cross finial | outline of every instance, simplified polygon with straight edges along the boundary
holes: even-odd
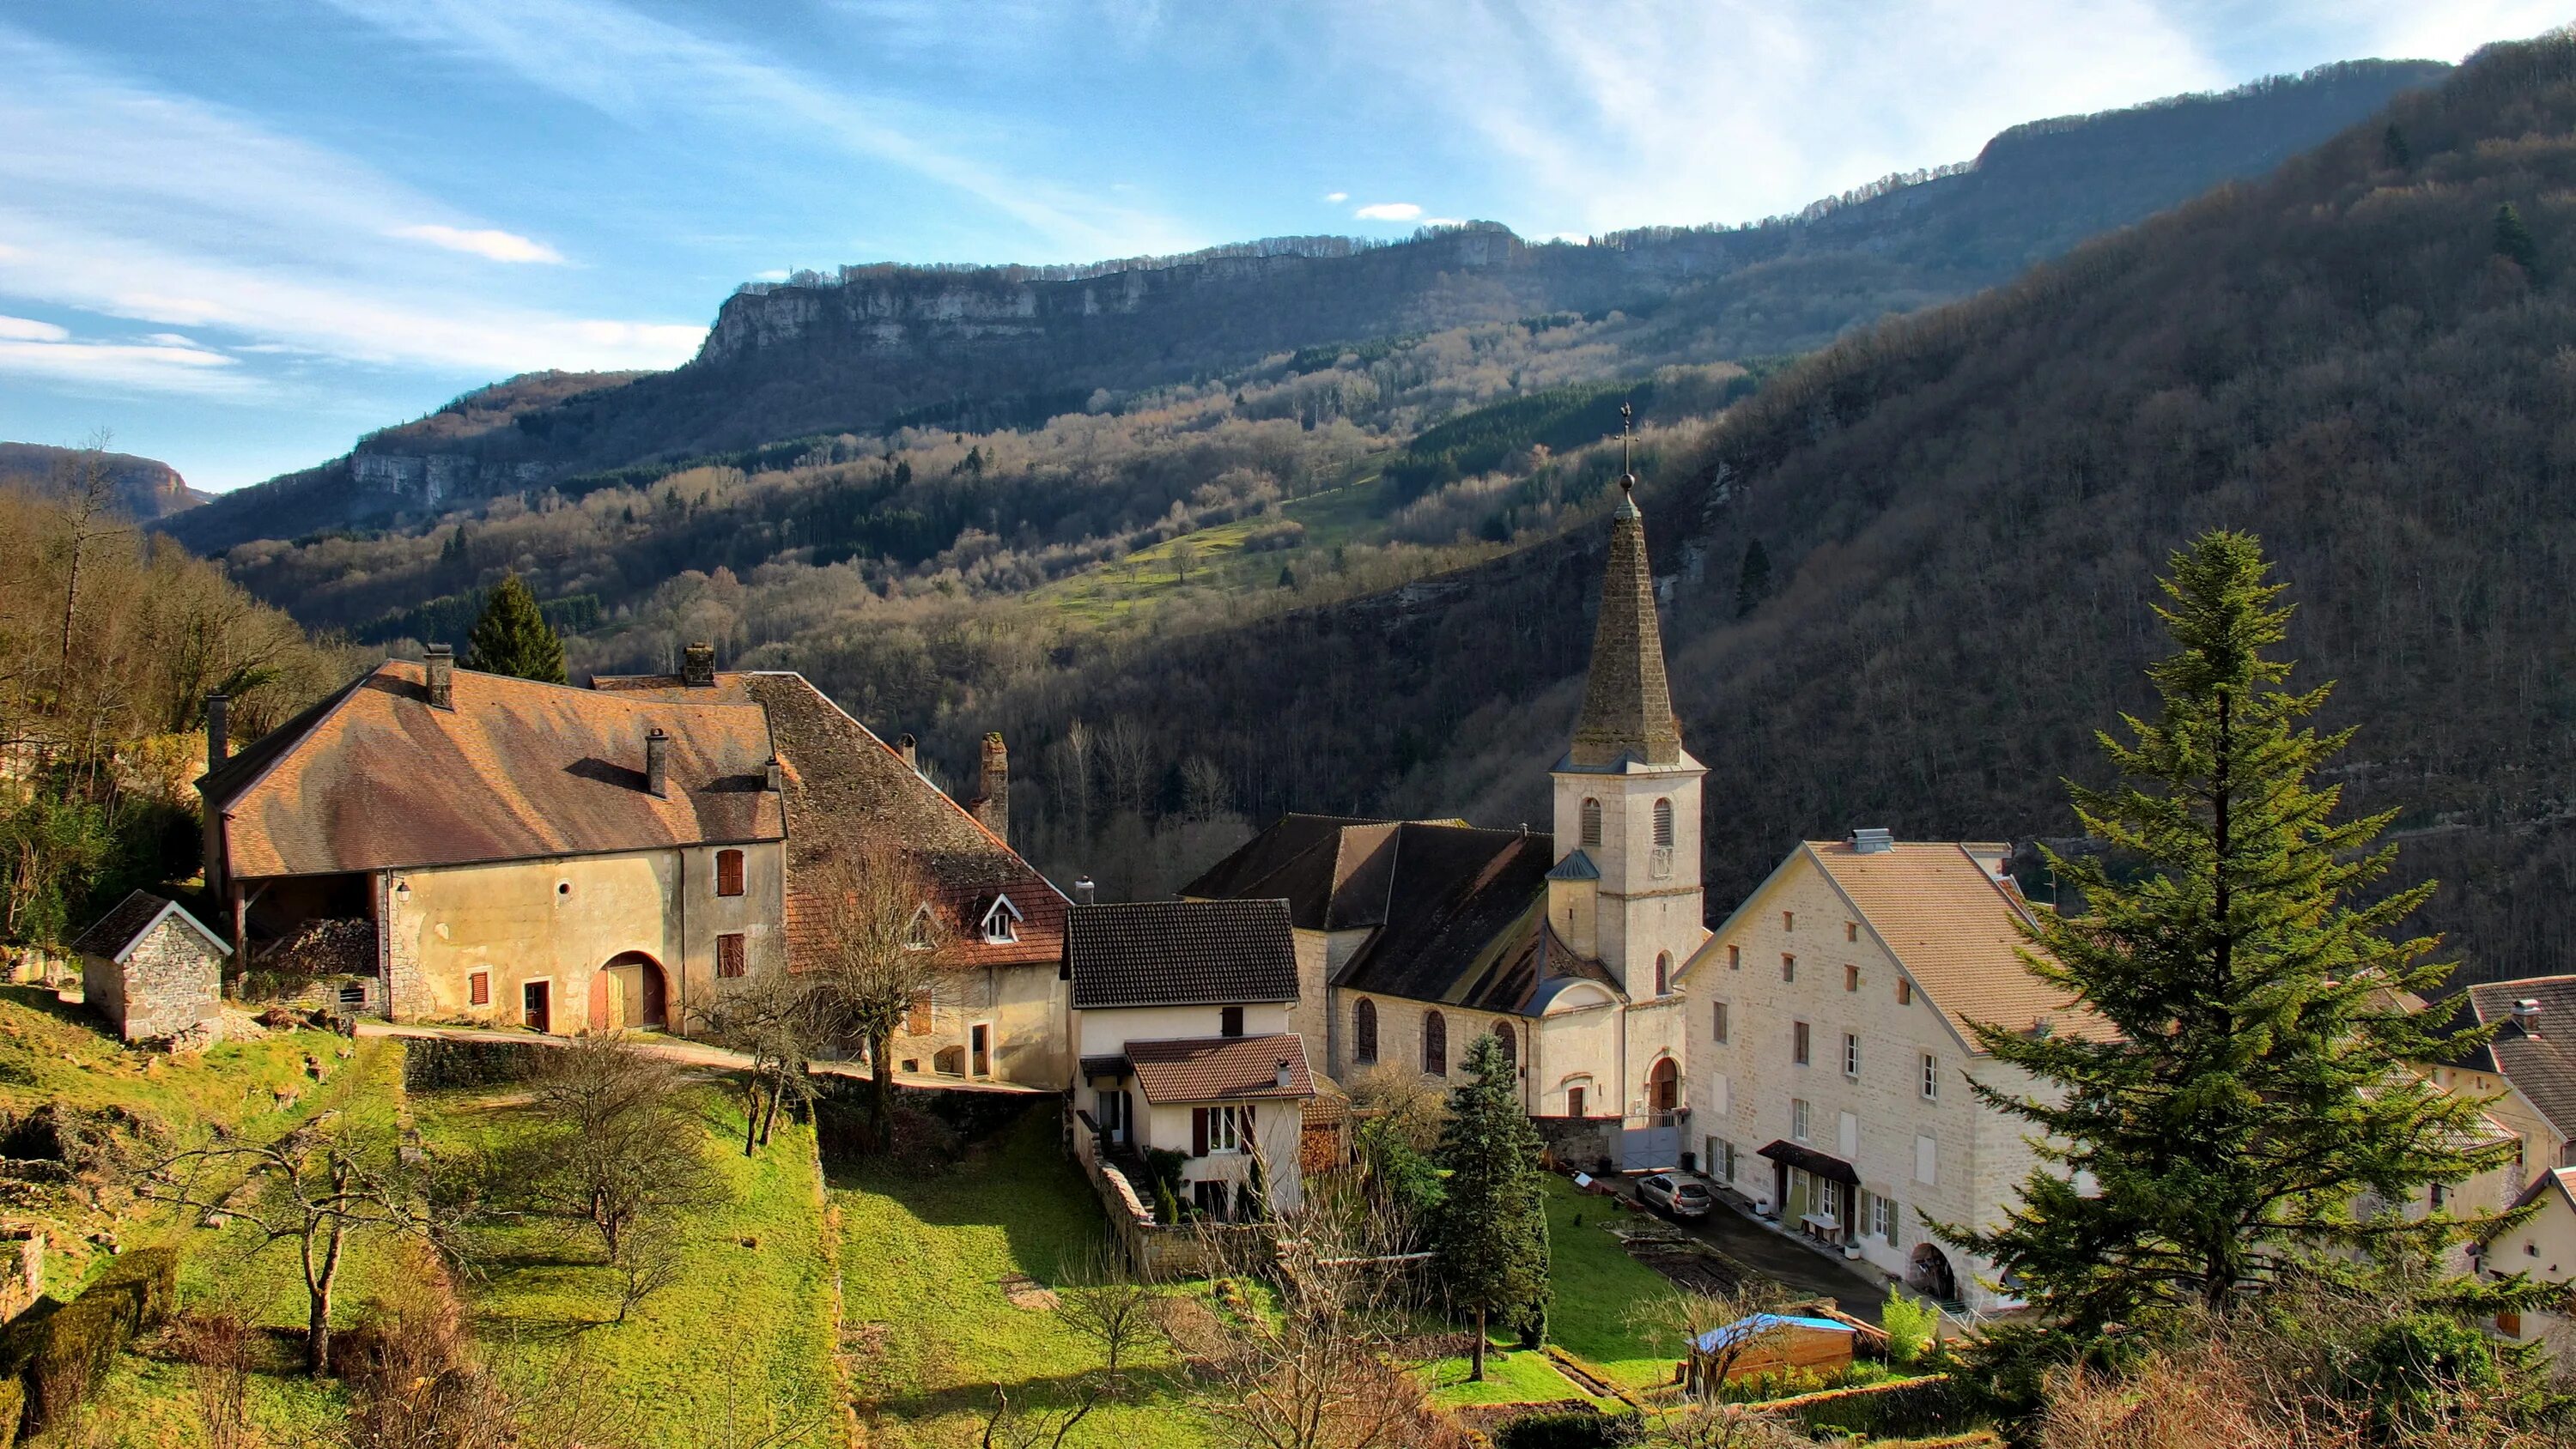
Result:
[[[1623,492],[1633,492],[1635,481],[1631,465],[1631,426],[1633,413],[1631,403],[1623,399],[1620,407],[1622,452],[1622,473],[1620,482]]]

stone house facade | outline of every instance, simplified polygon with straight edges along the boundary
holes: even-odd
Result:
[[[1590,1141],[1631,1166],[1673,1166],[1687,1148],[1686,1034],[1678,985],[1681,966],[1705,939],[1700,873],[1702,767],[1684,750],[1671,705],[1641,514],[1625,495],[1614,517],[1585,702],[1568,751],[1552,766],[1553,831],[1478,829],[1458,820],[1390,821],[1290,814],[1181,889],[1187,901],[1285,900],[1289,908],[1301,997],[1289,1021],[1333,1080],[1372,1070],[1401,1070],[1455,1085],[1474,1037],[1490,1033],[1510,1048],[1525,1110],[1551,1127],[1550,1141]]]
[[[2520,1225],[2503,1233],[2485,1247],[2483,1267],[2488,1276],[2501,1278],[2520,1272],[2540,1281],[2560,1283],[2576,1280],[2576,1168],[2556,1167],[2536,1174],[2513,1205],[2532,1210]],[[2545,1341],[2564,1363],[2576,1350],[2576,1318],[2556,1313],[2534,1312],[2500,1317],[2496,1326],[2501,1335],[2521,1341]]]
[[[2553,1169],[2576,1166],[2576,974],[2474,984],[2451,997],[2452,1017],[2446,1029],[2493,1028],[2493,1036],[2455,1061],[2421,1064],[2417,1069],[2438,1086],[2486,1099],[2486,1115],[2518,1139],[2522,1152],[2509,1177],[2507,1197],[2517,1196]]]
[[[71,949],[80,963],[85,1002],[125,1042],[160,1041],[202,1046],[219,1037],[221,1028],[221,967],[230,954],[229,944],[175,901],[137,890],[76,938]]]
[[[2110,1029],[2026,971],[2015,923],[2025,912],[1998,845],[1899,842],[1870,830],[1845,841],[1802,843],[1715,933],[1683,973],[1695,1056],[1693,1141],[1704,1169],[1792,1229],[1844,1248],[1928,1294],[1986,1312],[2018,1301],[1987,1265],[1933,1240],[1927,1220],[1989,1227],[2001,1220],[2037,1161],[2023,1123],[1978,1101],[1971,1083],[2027,1094],[2033,1082],[1978,1049],[1967,1023],[1980,1020],[2027,1030],[2102,1033]]]

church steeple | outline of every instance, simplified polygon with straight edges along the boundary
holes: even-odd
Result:
[[[1679,731],[1673,714],[1641,514],[1633,499],[1635,479],[1626,466],[1629,408],[1622,404],[1623,452],[1622,496],[1615,513],[1584,706],[1573,737],[1569,761],[1575,768],[1614,768],[1624,756],[1649,765],[1674,765],[1682,759]]]

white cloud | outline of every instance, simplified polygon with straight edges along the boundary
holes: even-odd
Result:
[[[1348,193],[1343,191],[1334,191],[1325,194],[1323,200],[1329,204],[1339,204],[1348,200]]]
[[[67,340],[71,335],[68,330],[57,325],[35,320],[0,315],[0,340],[39,342],[59,342]]]
[[[704,330],[699,326],[565,315],[542,292],[515,302],[486,269],[446,249],[387,235],[383,218],[454,210],[336,152],[269,131],[223,108],[139,87],[95,70],[62,51],[0,24],[0,70],[18,82],[0,91],[0,215],[0,295],[172,328],[214,330],[234,353],[286,352],[392,366],[427,366],[474,373],[670,366],[689,358]],[[203,393],[205,384],[172,381],[230,359],[189,338],[182,347],[79,343],[36,355],[19,348],[11,367],[143,388],[159,382]],[[460,237],[523,238],[467,227],[437,228]]]
[[[785,281],[791,274],[789,270],[784,268],[776,268],[761,271],[754,274],[753,280],[769,282],[778,282]]]
[[[397,228],[390,234],[398,237],[423,241],[448,250],[476,255],[499,262],[559,264],[565,259],[553,248],[520,235],[496,229],[465,229],[433,224],[423,224]]]
[[[898,166],[975,198],[1021,224],[1064,256],[1085,258],[1183,250],[1201,240],[1160,216],[1108,204],[1069,186],[1004,168],[935,138],[973,129],[959,116],[922,110],[884,96],[850,94],[769,58],[658,19],[611,0],[331,0],[339,9],[422,46],[474,58],[516,73],[522,80],[637,124],[665,124],[678,112],[701,124]]]
[[[1410,203],[1378,203],[1360,206],[1353,214],[1355,218],[1363,220],[1394,221],[1410,221],[1421,217],[1423,209],[1418,205]]]
[[[247,396],[257,390],[255,383],[235,372],[237,359],[196,346],[150,345],[72,340],[64,329],[55,328],[53,337],[22,337],[0,328],[0,373],[118,390]]]

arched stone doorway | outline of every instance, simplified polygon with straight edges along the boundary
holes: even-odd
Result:
[[[1678,1069],[1676,1061],[1669,1056],[1657,1060],[1650,1069],[1646,1084],[1646,1096],[1648,1111],[1656,1113],[1670,1113],[1679,1110]]]
[[[613,957],[594,973],[590,987],[588,1025],[594,1031],[640,1028],[667,1029],[669,1024],[668,981],[662,965],[647,953],[630,951]]]
[[[1958,1299],[1956,1279],[1951,1264],[1940,1248],[1933,1243],[1919,1243],[1911,1254],[1907,1276],[1908,1286],[1937,1300],[1955,1303]]]

